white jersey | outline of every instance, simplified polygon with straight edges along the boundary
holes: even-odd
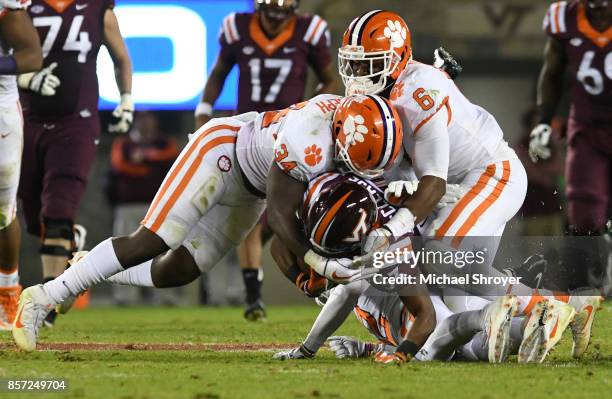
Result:
[[[447,180],[451,183],[458,183],[471,169],[503,160],[516,158],[514,152],[503,139],[503,132],[494,117],[483,108],[472,103],[466,98],[448,75],[439,69],[432,66],[412,61],[407,66],[397,80],[391,94],[391,100],[402,120],[404,129],[403,147],[412,159],[419,178],[425,175],[433,175]],[[422,128],[444,107],[448,115],[447,132],[448,138],[436,137],[441,132],[432,132]],[[420,153],[415,150],[415,143],[440,140],[444,145],[428,147],[449,153],[447,156]],[[436,158],[443,158],[438,162],[431,162]]]
[[[322,94],[302,103],[296,104],[284,110],[261,113],[252,123],[242,129],[239,134],[236,149],[238,161],[249,182],[260,192],[265,193],[267,177],[271,166],[275,162],[287,173],[296,179],[306,182],[317,174],[334,169],[333,163],[334,147],[331,131],[331,124],[334,111],[343,97],[334,95]]]
[[[16,76],[12,75],[0,75],[0,105],[6,106],[14,104],[18,99],[18,93],[16,80]],[[26,9],[30,4],[30,0],[0,0],[0,25],[2,22],[1,20],[9,10],[15,10]],[[4,38],[0,38],[0,56],[10,55],[13,51],[6,45]]]

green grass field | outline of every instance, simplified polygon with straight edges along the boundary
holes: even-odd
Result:
[[[598,313],[592,344],[584,360],[574,362],[569,355],[571,335],[567,330],[562,343],[545,364],[524,366],[513,363],[498,365],[467,363],[411,363],[401,367],[380,365],[366,360],[336,360],[328,350],[321,350],[315,359],[287,362],[272,360],[273,350],[246,351],[242,350],[220,351],[216,347],[178,351],[160,350],[127,350],[120,345],[110,350],[48,350],[27,354],[13,349],[9,333],[0,335],[0,378],[17,377],[47,377],[68,378],[70,386],[68,392],[55,394],[45,393],[42,397],[87,398],[250,398],[453,398],[578,398],[609,397],[612,390],[612,307],[609,303]],[[286,343],[288,347],[300,341],[306,334],[318,311],[314,306],[270,307],[268,323],[251,324],[243,320],[241,308],[134,308],[130,309],[100,308],[72,313],[59,319],[55,328],[42,330],[40,339],[41,343],[123,343],[146,344],[221,343],[230,345]],[[364,329],[351,317],[338,333],[370,339]],[[35,395],[0,393],[1,398],[27,398]]]

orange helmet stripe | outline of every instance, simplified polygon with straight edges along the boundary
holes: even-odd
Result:
[[[327,231],[336,215],[346,200],[353,192],[353,190],[348,192],[337,201],[324,216],[314,230],[314,239],[317,244],[323,247],[325,246],[324,241],[323,243]]]

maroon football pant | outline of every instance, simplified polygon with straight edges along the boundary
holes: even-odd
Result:
[[[24,130],[24,147],[19,192],[19,196],[22,200],[27,231],[31,234],[40,235],[40,225],[43,219],[74,220],[81,200],[86,188],[89,173],[95,157],[96,141],[100,132],[100,123],[97,117],[82,118],[76,117],[53,123],[39,123],[26,120]]]
[[[582,233],[591,232],[595,233],[601,231],[609,217],[609,210],[612,185],[612,128],[584,126],[571,119],[568,128],[568,135],[569,139],[565,173],[567,181],[568,216],[569,222],[575,229]]]

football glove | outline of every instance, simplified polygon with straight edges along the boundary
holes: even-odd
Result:
[[[300,291],[301,291],[307,296],[313,298],[317,297],[330,288],[328,279],[318,274],[314,270],[310,269],[310,273],[300,273],[296,281],[296,285]]]
[[[372,353],[382,350],[382,344],[375,344],[362,342],[352,337],[344,336],[333,336],[328,338],[328,341],[330,348],[338,359],[349,358],[362,358],[371,356]]]
[[[443,70],[448,74],[450,78],[454,80],[459,76],[463,69],[463,68],[454,58],[451,54],[446,51],[443,47],[438,47],[434,52],[434,66]]]
[[[37,72],[33,72],[19,75],[17,81],[20,88],[25,90],[29,90],[43,96],[55,96],[57,87],[61,84],[60,79],[52,73],[58,66],[57,62],[54,62]]]
[[[465,195],[466,191],[463,187],[458,184],[446,184],[446,191],[436,206],[437,209],[441,209],[447,206],[447,205],[451,205],[455,203],[461,199]]]
[[[278,352],[274,354],[273,359],[278,360],[285,360],[306,359],[313,358],[315,355],[315,353],[309,350],[302,345],[296,348]]]
[[[529,155],[533,163],[537,163],[539,159],[547,160],[551,155],[551,151],[549,146],[550,142],[550,136],[552,132],[551,126],[547,124],[541,123],[536,126],[531,132],[530,134],[529,151]]]
[[[327,258],[322,256],[310,249],[304,256],[304,262],[319,274],[335,282],[342,284],[347,284],[356,281],[369,278],[378,272],[378,269],[372,268],[363,268],[363,261],[358,257],[353,259],[347,258]]]
[[[119,133],[124,134],[129,132],[133,121],[134,106],[132,98],[129,93],[124,93],[126,94],[122,94],[120,103],[115,109],[112,114],[112,120],[108,127],[108,131],[111,133]]]
[[[411,195],[417,191],[418,185],[418,180],[410,181],[399,181],[394,181],[390,183],[385,190],[384,195],[385,200],[391,204],[395,205],[399,205],[402,195]]]

